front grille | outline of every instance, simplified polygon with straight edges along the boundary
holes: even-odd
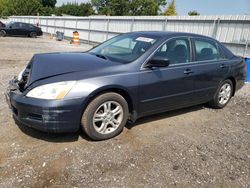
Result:
[[[36,114],[32,114],[34,113],[30,114],[32,113],[28,114],[28,118],[31,119],[35,120],[42,121],[42,115]]]

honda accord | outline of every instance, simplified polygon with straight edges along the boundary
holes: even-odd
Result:
[[[123,34],[112,38],[87,52],[35,54],[26,67],[19,76],[10,81],[6,94],[6,98],[16,121],[32,128],[48,132],[74,132],[81,128],[92,140],[102,140],[112,138],[120,133],[128,121],[132,123],[143,116],[205,103],[214,108],[222,108],[226,106],[235,92],[244,85],[246,70],[244,59],[235,55],[219,42],[212,38],[196,34],[172,32],[155,32],[135,32]]]

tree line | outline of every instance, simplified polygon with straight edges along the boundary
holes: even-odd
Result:
[[[167,4],[166,0],[92,0],[88,3],[69,2],[58,7],[56,7],[57,0],[0,0],[0,17],[5,17],[13,15],[35,15],[48,16],[53,15],[60,16],[64,15],[81,16],[99,15],[122,16],[151,16],[160,15],[173,16],[177,15],[175,0],[173,0]],[[199,13],[195,11],[191,11],[188,15],[199,15]]]

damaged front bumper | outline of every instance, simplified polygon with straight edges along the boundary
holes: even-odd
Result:
[[[5,95],[6,100],[13,114],[13,118],[15,119],[16,123],[21,123],[22,125],[30,127],[41,131],[50,132],[75,132],[79,129],[81,120],[83,101],[82,99],[55,100],[47,100],[30,98],[23,95],[23,93],[19,91],[17,82],[12,80],[10,82]]]

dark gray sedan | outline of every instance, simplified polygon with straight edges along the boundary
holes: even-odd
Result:
[[[101,44],[88,52],[37,54],[30,61],[24,71],[16,78],[11,81],[6,96],[14,117],[16,121],[30,127],[47,132],[75,132],[81,127],[86,134],[94,140],[102,140],[116,136],[121,132],[128,121],[133,122],[140,117],[148,115],[205,103],[209,103],[213,108],[221,108],[225,107],[237,90],[241,88],[244,84],[246,73],[245,63],[243,58],[236,56],[219,42],[209,37],[188,33],[166,32],[134,32],[117,36]]]

